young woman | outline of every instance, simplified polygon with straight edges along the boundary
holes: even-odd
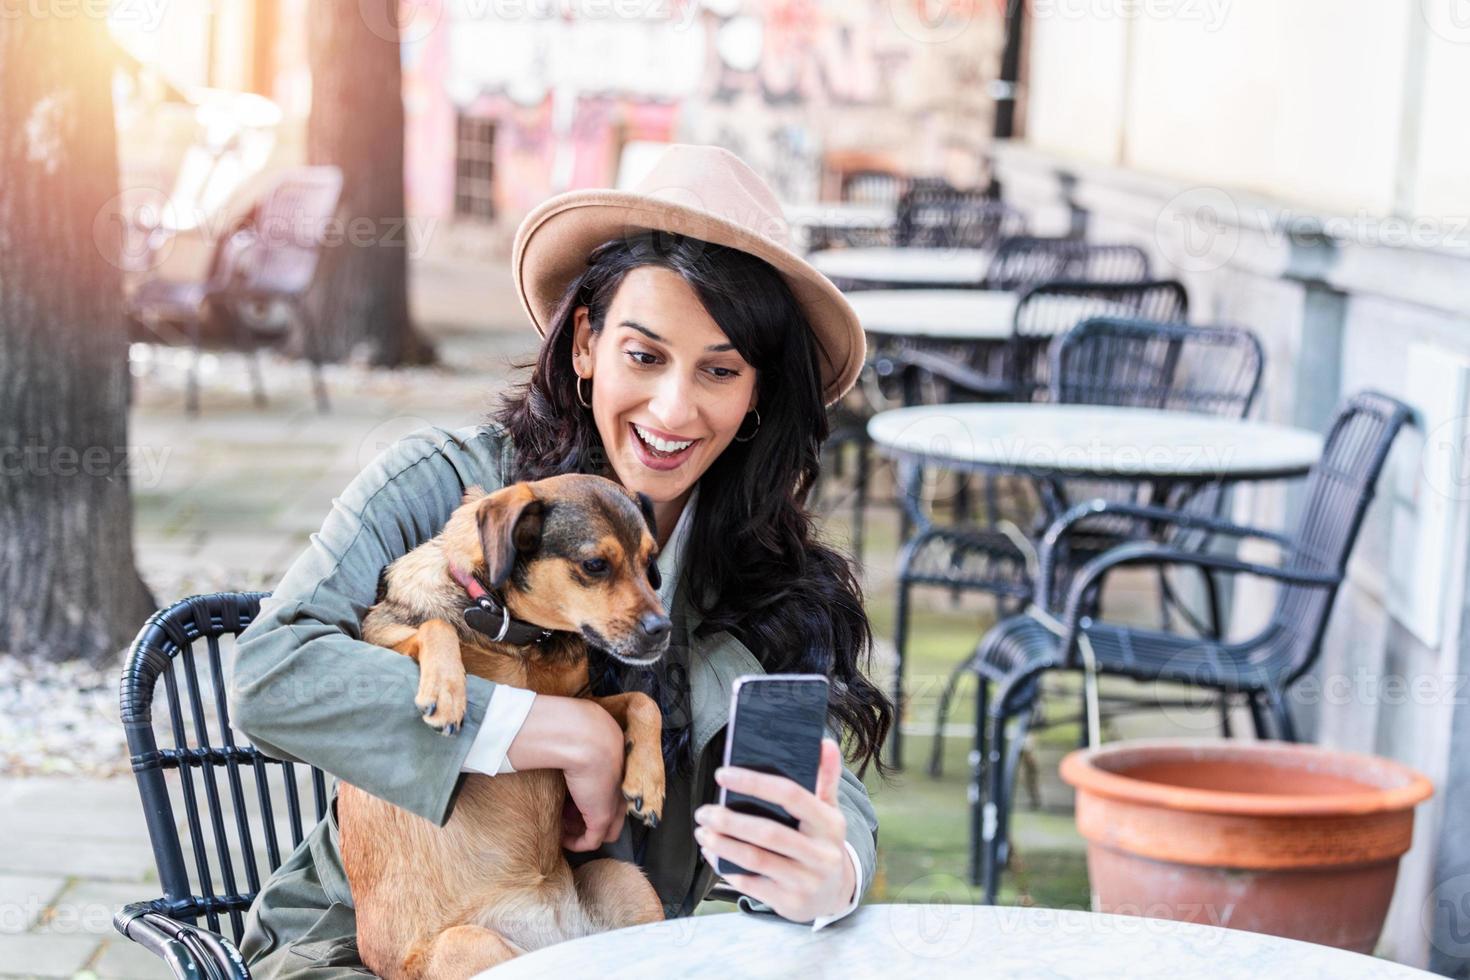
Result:
[[[827,740],[815,793],[783,778],[719,766],[731,683],[746,672],[821,672],[831,679],[830,727],[862,768],[875,761],[893,713],[890,703],[861,673],[872,641],[850,560],[816,540],[804,503],[817,475],[828,406],[849,389],[863,361],[864,338],[852,310],[833,285],[785,246],[781,210],[769,188],[735,156],[717,147],[671,146],[634,192],[576,191],[547,200],[521,223],[511,261],[522,300],[544,341],[528,382],[506,395],[491,420],[463,430],[428,429],[395,444],[354,481],[239,643],[232,704],[235,722],[268,754],[308,762],[440,825],[447,820],[461,774],[562,769],[579,818],[568,821],[564,843],[573,852],[624,857],[643,866],[670,916],[690,914],[714,884],[713,860],[723,856],[757,873],[730,878],[745,910],[770,912],[818,927],[854,909],[873,874],[877,824],[864,787]],[[385,565],[437,533],[469,484],[493,488],[565,472],[599,473],[654,499],[663,597],[675,624],[669,653],[656,670],[638,672],[593,659],[598,689],[641,687],[664,708],[668,786],[663,822],[652,832],[625,820],[621,794],[622,735],[609,716],[590,701],[533,694],[471,676],[464,728],[446,740],[411,711],[417,668],[408,658],[360,641],[359,627]],[[359,969],[351,896],[342,873],[335,806],[263,887],[251,910],[242,949],[257,976],[348,975]],[[797,830],[717,806],[719,785],[776,801],[800,820]]]

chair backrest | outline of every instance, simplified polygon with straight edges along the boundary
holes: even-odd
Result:
[[[1086,320],[1055,339],[1050,346],[1049,391],[1052,402],[1164,409],[1242,418],[1248,414],[1259,388],[1265,359],[1259,340],[1249,330],[1227,327],[1209,327],[1121,318],[1101,317]]]
[[[312,166],[285,171],[254,208],[252,226],[253,240],[231,264],[231,289],[248,296],[300,298],[311,286],[322,249],[341,197],[343,178],[340,169],[334,166]]]
[[[1188,319],[1188,297],[1184,286],[1176,280],[1146,281],[1134,283],[1117,283],[1059,280],[1038,284],[1023,291],[1013,316],[1011,338],[1005,353],[1004,375],[1013,387],[1015,400],[1030,401],[1045,397],[1048,390],[1049,346],[1053,338],[1070,330],[1083,321],[1098,317],[1123,318],[1182,323]]]
[[[1092,318],[1054,339],[1050,347],[1049,394],[1052,402],[1170,410],[1239,418],[1247,416],[1258,392],[1264,364],[1263,349],[1255,336],[1247,330],[1119,318]],[[1070,504],[1088,498],[1163,504],[1202,514],[1218,515],[1226,499],[1221,484],[1180,485],[1168,500],[1150,500],[1148,488],[1131,481],[1066,480],[1065,495]],[[1110,515],[1086,522],[1090,530],[1120,537],[1144,536],[1150,531],[1149,525]],[[1168,536],[1177,547],[1198,547],[1205,537],[1197,532],[1175,531]],[[1061,492],[1060,488],[1047,487],[1048,492]]]
[[[889,171],[871,170],[852,170],[843,175],[840,188],[840,197],[842,201],[861,204],[895,206],[908,183],[903,176]]]
[[[1408,406],[1382,393],[1366,390],[1350,398],[1336,413],[1325,439],[1322,455],[1310,472],[1301,512],[1291,535],[1292,545],[1282,561],[1286,568],[1342,577],[1393,441],[1413,413]],[[1317,656],[1327,620],[1339,587],[1321,588],[1285,584],[1278,590],[1277,603],[1270,628],[1275,634],[1265,653],[1284,671],[1288,683],[1308,670]]]
[[[1012,236],[1001,241],[987,272],[987,286],[993,289],[1014,290],[1052,280],[1131,283],[1150,279],[1150,265],[1147,253],[1137,245],[1118,243],[1097,243],[1075,238]]]
[[[934,180],[916,180],[902,193],[897,206],[895,239],[898,246],[943,248],[950,247],[993,248],[1004,238],[1024,234],[1027,225],[1022,213],[980,190],[961,190]]]
[[[257,617],[264,593],[217,593],[187,598],[151,616],[129,649],[120,684],[121,714],[164,897],[156,905],[173,918],[194,923],[203,915],[210,930],[221,932],[221,918],[228,918],[237,942],[242,934],[244,915],[263,881],[282,862],[281,831],[289,832],[292,849],[304,840],[303,799],[309,783],[315,823],[325,815],[329,796],[324,774],[316,768],[267,758],[230,728],[226,672],[232,669],[233,639]],[[153,709],[160,680],[165,694],[165,711],[155,720]],[[160,748],[156,724],[172,746]],[[185,860],[185,849],[192,855],[192,870]]]

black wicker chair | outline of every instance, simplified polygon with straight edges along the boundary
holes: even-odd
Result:
[[[1183,285],[1175,280],[1146,281],[1130,283],[1106,283],[1057,280],[1028,287],[1019,300],[1013,320],[1010,343],[1002,352],[1003,364],[998,368],[1014,401],[1044,400],[1048,389],[1049,354],[1051,341],[1089,318],[1126,318],[1168,323],[1184,323],[1188,317],[1188,295]]]
[[[310,788],[312,824],[325,815],[329,797],[325,775],[316,768],[268,758],[238,737],[229,724],[226,672],[229,668],[221,640],[232,640],[257,616],[264,593],[218,593],[187,598],[153,615],[134,640],[119,685],[121,712],[163,893],[162,898],[127,905],[114,916],[115,929],[164,960],[177,978],[250,977],[234,944],[242,937],[244,916],[264,880],[283,860],[281,830],[289,832],[292,847],[299,846],[311,824],[303,821],[303,798]],[[166,696],[166,717],[158,721],[170,734],[172,747],[159,747],[153,710],[160,680]],[[227,919],[233,941],[221,933]],[[192,870],[185,861],[185,849],[192,855]]]
[[[1150,263],[1146,253],[1139,245],[1091,242],[1076,238],[1025,236],[1012,236],[1001,241],[987,271],[986,284],[990,289],[1015,290],[1053,280],[1129,283],[1147,281],[1150,277]]]
[[[1224,327],[1200,327],[1135,320],[1098,318],[1086,321],[1057,339],[1051,347],[1050,396],[1052,402],[1158,409],[1240,418],[1247,416],[1258,393],[1265,359],[1259,340],[1248,330]],[[1044,586],[1027,579],[1006,592],[1028,599],[1041,587],[1053,595],[1065,594],[1072,575],[1088,560],[1126,541],[1144,539],[1160,533],[1177,548],[1193,550],[1206,546],[1208,537],[1194,529],[1159,528],[1156,523],[1118,514],[1103,514],[1078,522],[1050,554]],[[1039,496],[1045,504],[1037,513],[1060,515],[1075,501],[1108,501],[1139,505],[1160,504],[1192,514],[1218,516],[1225,499],[1221,484],[1184,484],[1166,489],[1162,499],[1154,499],[1156,487],[1136,481],[1072,480],[1039,482]],[[1161,567],[1159,570],[1160,625],[1168,629],[1175,613],[1197,628],[1219,631],[1219,603],[1204,580],[1210,600],[1205,623],[1179,598]],[[936,724],[942,730],[958,681],[970,671],[970,659],[957,664],[946,684],[937,707]],[[928,770],[934,778],[942,774],[942,734],[935,732]],[[1134,706],[1134,702],[1119,697],[1112,706],[1118,710]],[[1229,735],[1228,710],[1222,712],[1222,726]]]
[[[1051,525],[1041,543],[1042,582],[1049,580],[1049,567],[1075,527],[1100,515],[1116,515],[1230,539],[1271,541],[1280,551],[1279,564],[1265,565],[1226,554],[1182,549],[1165,540],[1127,542],[1091,559],[1073,577],[1064,596],[1039,595],[1034,609],[999,622],[979,643],[967,668],[977,676],[975,745],[972,754],[969,880],[984,887],[985,901],[994,903],[1009,852],[1009,824],[1016,771],[1043,674],[1055,670],[1081,670],[1090,658],[1098,673],[1205,688],[1247,702],[1257,736],[1296,741],[1296,732],[1285,697],[1291,685],[1316,663],[1334,599],[1346,573],[1347,562],[1392,443],[1411,415],[1410,408],[1383,394],[1365,391],[1350,399],[1333,419],[1321,456],[1310,472],[1301,512],[1290,534],[1237,525],[1215,517],[1102,500],[1078,505]],[[1090,614],[1091,598],[1114,569],[1137,565],[1189,568],[1208,576],[1256,575],[1278,583],[1276,602],[1268,624],[1241,640],[1110,624]]]
[[[901,247],[932,248],[995,248],[1003,238],[1025,234],[1026,219],[1021,212],[981,190],[961,190],[933,180],[914,182],[900,197],[897,206],[895,241]]]
[[[1254,402],[1264,364],[1259,342],[1248,331],[1132,320],[1093,319],[1055,340],[1052,398],[1057,402],[1160,408],[1242,417]],[[1137,483],[983,479],[984,509],[982,521],[967,518],[969,502],[957,492],[952,523],[939,524],[916,503],[922,474],[911,462],[899,465],[899,482],[904,488],[904,545],[898,558],[895,645],[899,659],[895,697],[902,697],[902,675],[907,653],[911,592],[917,586],[943,587],[956,596],[963,592],[980,592],[995,596],[1001,616],[1020,611],[1033,597],[1036,586],[1023,549],[999,525],[1007,521],[1029,537],[1039,537],[1049,516],[1061,513],[1070,500],[1097,496],[1137,502],[1142,491]],[[1100,518],[1089,522],[1048,571],[1059,582],[1091,556],[1122,541],[1151,531],[1146,525],[1116,518]],[[1191,512],[1211,511],[1221,499],[1217,489],[1189,487]],[[957,675],[965,669],[959,664],[939,705],[941,722]],[[901,735],[891,737],[891,762],[901,766]],[[1161,584],[1161,609],[1173,600],[1165,584]],[[931,755],[930,772],[939,772],[938,756]],[[1180,540],[1180,547],[1198,545]]]

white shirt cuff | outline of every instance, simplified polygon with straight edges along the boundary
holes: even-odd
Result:
[[[494,687],[481,725],[461,766],[461,771],[492,775],[516,772],[508,760],[508,750],[527,717],[535,697],[535,692],[497,682]]]
[[[859,906],[863,892],[862,867],[855,849],[844,839],[844,845],[851,861],[854,871],[854,888],[851,900],[846,908],[832,915],[813,919],[812,930],[815,931],[849,914]]]

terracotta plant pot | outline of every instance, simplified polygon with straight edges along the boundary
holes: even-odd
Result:
[[[1088,865],[1095,910],[1205,923],[1286,937],[1367,953],[1373,951],[1393,892],[1399,858],[1411,845],[1415,806],[1434,792],[1429,780],[1412,769],[1386,759],[1288,743],[1217,740],[1126,741],[1067,755],[1060,776],[1077,789],[1076,822],[1088,845]]]

